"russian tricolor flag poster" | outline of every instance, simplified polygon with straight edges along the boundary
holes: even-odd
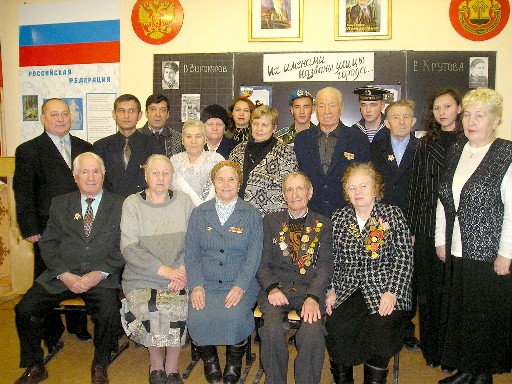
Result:
[[[64,99],[69,104],[72,117],[71,133],[86,140],[93,142],[116,131],[116,127],[111,114],[113,103],[119,92],[120,40],[120,21],[119,0],[71,0],[62,2],[20,5],[19,37],[20,84],[22,111],[22,123],[21,142],[26,141],[40,134],[43,128],[39,122],[41,105],[45,100],[55,97]]]

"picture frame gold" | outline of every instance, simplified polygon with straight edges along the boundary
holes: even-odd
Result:
[[[391,0],[335,0],[335,40],[351,40],[374,39],[391,39],[392,31],[392,17]]]
[[[303,37],[303,18],[304,0],[249,0],[249,28],[248,41],[302,41]]]

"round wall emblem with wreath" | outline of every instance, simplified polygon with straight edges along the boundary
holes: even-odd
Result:
[[[173,39],[179,32],[183,23],[184,16],[182,6],[178,0],[138,0],[135,4],[132,11],[132,26],[134,31],[140,39],[147,43],[157,45],[166,43]]]

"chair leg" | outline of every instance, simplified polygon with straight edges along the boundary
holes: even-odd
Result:
[[[398,384],[399,378],[399,368],[400,352],[398,352],[394,355],[393,372],[393,382],[394,384]]]
[[[246,345],[247,345],[245,355],[246,353],[246,364],[244,369],[240,377],[239,383],[244,384],[246,381],[249,372],[252,366],[252,365],[256,359],[256,354],[252,352],[252,344],[251,346],[252,340],[252,335],[249,335]]]
[[[200,359],[198,347],[192,343],[190,343],[191,349],[191,361],[183,372],[182,375],[182,379],[187,379],[190,375],[192,371],[197,364]]]

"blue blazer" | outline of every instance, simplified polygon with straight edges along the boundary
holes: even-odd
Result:
[[[346,203],[342,195],[341,179],[346,169],[350,164],[370,161],[370,144],[366,135],[359,128],[345,126],[341,121],[338,126],[341,128],[327,174],[324,173],[321,163],[318,143],[319,127],[312,128],[299,132],[296,137],[294,147],[298,163],[299,169],[306,173],[310,179],[314,188],[313,196],[308,205],[311,210],[329,218],[334,211],[339,208],[344,207]]]
[[[204,286],[206,291],[229,291],[234,285],[242,288],[247,296],[256,295],[259,291],[259,285],[256,279],[256,275],[262,255],[263,239],[262,219],[258,210],[238,197],[234,211],[223,226],[220,223],[215,207],[215,198],[200,205],[193,210],[190,217],[186,237],[185,264],[187,272],[188,287],[192,289],[197,286]]]

